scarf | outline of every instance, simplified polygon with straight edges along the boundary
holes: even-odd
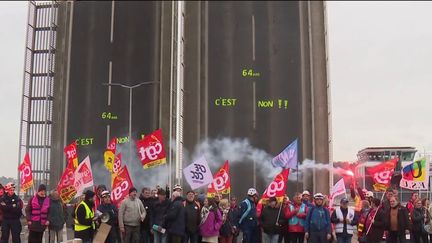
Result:
[[[203,207],[201,211],[201,220],[200,225],[204,224],[207,219],[208,216],[210,211],[212,208],[212,206],[208,207]]]

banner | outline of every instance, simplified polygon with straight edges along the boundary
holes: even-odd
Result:
[[[33,180],[32,169],[29,155],[30,154],[26,153],[23,162],[19,165],[18,169],[20,172],[20,188],[22,192],[26,192],[27,190],[33,186]]]
[[[342,178],[331,188],[330,193],[330,197],[333,199],[338,196],[346,193],[346,189],[344,181],[344,179]]]
[[[117,154],[115,161],[113,165],[113,169],[111,175],[111,180],[112,178],[111,182],[112,184],[110,185],[113,185],[114,180],[117,175],[123,166],[123,165],[121,157],[121,153]]]
[[[385,191],[390,185],[391,179],[393,175],[396,165],[398,161],[398,158],[394,158],[394,159],[386,161],[380,164],[373,167],[367,168],[367,171],[373,179],[375,184],[373,186],[374,190],[377,191]]]
[[[146,169],[161,165],[166,163],[166,157],[163,142],[162,130],[159,129],[146,136],[141,140],[139,140],[136,144],[138,152],[138,155],[142,163],[144,169]]]
[[[273,158],[271,162],[273,166],[273,167],[290,168],[296,169],[298,164],[298,139],[295,139],[292,143],[285,148],[280,154]]]
[[[283,201],[284,195],[285,197],[289,173],[289,169],[283,169],[282,172],[275,176],[274,180],[271,182],[263,194],[256,207],[258,217],[261,214],[264,204],[266,204],[269,198],[273,197],[277,197],[276,198],[279,203]]]
[[[417,160],[410,164],[409,164],[402,168],[402,178],[400,182],[400,187],[411,190],[428,190],[429,186],[429,163],[427,163],[426,158],[422,158]]]
[[[207,197],[215,197],[215,195],[219,193],[224,194],[229,194],[230,192],[230,187],[229,166],[229,162],[227,161],[226,160],[223,166],[213,177],[213,181],[208,186]]]
[[[289,169],[283,169],[281,173],[279,173],[269,185],[263,194],[261,198],[261,200],[265,200],[270,198],[271,197],[276,197],[278,200],[278,202],[281,202],[286,193],[286,189],[288,180],[289,173]]]
[[[113,182],[112,188],[111,199],[113,204],[117,206],[117,208],[119,208],[120,204],[129,194],[129,189],[133,187],[133,184],[128,172],[127,166],[126,165],[122,168],[121,168],[119,172],[115,178]]]
[[[104,165],[107,170],[111,173],[113,173],[113,162],[114,164],[116,150],[117,138],[113,138],[109,143],[105,152],[104,153]]]
[[[78,166],[78,162],[77,149],[77,145],[75,140],[74,142],[64,148],[64,152],[66,156],[66,158],[69,163],[71,160],[75,170]]]
[[[342,178],[331,188],[330,193],[329,200],[330,198],[329,207],[332,207],[333,205],[334,200],[337,196],[346,194],[346,189],[344,181],[344,178]]]
[[[77,169],[75,170],[74,175],[75,179],[74,184],[75,190],[76,188],[77,193],[75,197],[80,196],[82,195],[85,189],[89,187],[93,187],[93,178],[90,161],[89,156],[87,156],[79,165]]]
[[[208,185],[208,184],[212,183],[213,179],[213,177],[206,160],[205,157],[202,157],[197,160],[188,166],[183,169],[183,172],[186,180],[191,187],[192,190],[195,190],[197,188]]]
[[[75,169],[73,163],[73,161],[70,161],[65,169],[57,186],[57,190],[61,199],[64,203],[68,203],[74,198],[77,193],[77,192],[74,186],[74,181],[75,181],[74,177],[74,173]]]

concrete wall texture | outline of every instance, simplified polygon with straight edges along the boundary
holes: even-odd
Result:
[[[184,118],[182,141],[188,156],[184,156],[183,166],[188,165],[195,147],[209,138],[247,139],[251,145],[275,156],[294,139],[299,138],[299,161],[308,158],[324,163],[330,162],[330,149],[331,145],[329,120],[330,114],[328,92],[325,16],[325,5],[321,2],[185,2],[181,24],[184,28],[182,49],[176,49],[176,2],[60,2],[58,22],[55,82],[55,96],[51,159],[51,181],[57,182],[64,167],[63,147],[80,138],[79,156],[90,155],[93,164],[101,164],[108,138],[115,137],[128,139],[129,90],[102,85],[109,82],[129,85],[155,80],[158,84],[142,86],[133,90],[132,141],[158,128],[163,128],[166,147],[176,141],[174,120],[180,115]],[[259,166],[256,161],[246,159],[232,164],[231,173],[234,195],[243,196],[248,187],[255,186],[263,192],[269,181],[257,172]],[[329,187],[329,174],[323,171],[304,172],[302,183],[290,182],[288,192],[306,189],[328,193]],[[183,82],[183,115],[173,112],[178,104],[175,102],[177,82]],[[176,74],[173,67],[179,50],[183,56],[184,74],[181,81],[172,77]],[[139,163],[135,154],[128,154],[125,159],[130,163]],[[133,176],[135,180],[145,180],[146,174],[137,171]],[[110,112],[118,119],[101,119],[103,112]],[[177,170],[172,159],[164,169]],[[97,184],[108,182],[102,178]],[[221,166],[224,161],[213,161]]]

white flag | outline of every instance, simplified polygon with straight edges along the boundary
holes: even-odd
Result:
[[[74,185],[77,192],[76,196],[74,197],[78,197],[82,195],[85,189],[89,187],[93,187],[94,183],[93,182],[93,178],[91,166],[89,156],[87,156],[78,166],[74,174],[75,180]]]
[[[345,184],[343,178],[342,178],[333,186],[330,192],[331,198],[333,199],[338,196],[346,193],[346,189]]]
[[[188,166],[183,169],[184,177],[185,175],[186,180],[191,187],[192,190],[196,190],[195,189],[200,187],[205,186],[213,182],[213,177],[205,157],[202,157],[197,160]]]

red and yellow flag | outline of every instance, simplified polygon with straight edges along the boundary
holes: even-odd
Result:
[[[136,143],[137,148],[139,157],[142,163],[144,169],[146,169],[161,165],[166,163],[166,157],[163,142],[162,130],[159,129],[146,136],[141,140]]]
[[[29,155],[27,152],[26,154],[23,161],[19,166],[18,168],[20,172],[20,185],[21,191],[25,192],[26,191],[33,186],[33,181],[32,168]]]
[[[108,145],[106,150],[104,153],[104,164],[107,169],[110,173],[113,173],[113,167],[115,159],[116,148],[117,144],[117,138],[113,138]]]
[[[69,162],[72,162],[72,164],[75,170],[78,166],[78,162],[77,149],[77,145],[75,140],[74,142],[64,148],[64,152],[66,156],[68,163],[69,165]]]
[[[66,168],[65,169],[57,186],[57,190],[61,199],[64,203],[68,203],[74,198],[77,193],[75,186],[74,187],[75,179],[74,175],[75,169],[73,163],[73,161],[69,161]]]
[[[129,175],[128,170],[126,165],[122,168],[121,168],[118,174],[113,181],[111,199],[113,204],[117,206],[129,195],[129,189],[133,187],[132,181]]]
[[[367,171],[373,179],[375,184],[373,186],[374,190],[377,191],[386,191],[389,186],[390,186],[391,180],[392,177],[397,163],[398,162],[398,158],[394,158],[394,159],[389,160],[382,163],[373,167],[367,168]]]
[[[213,177],[213,182],[208,185],[208,189],[207,194],[208,197],[215,197],[216,194],[229,194],[230,192],[230,187],[229,166],[229,162],[227,161],[226,160],[224,164],[220,169]]]

